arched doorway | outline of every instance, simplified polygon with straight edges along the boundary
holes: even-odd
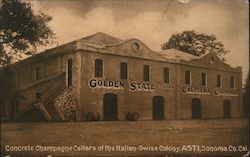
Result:
[[[193,98],[192,101],[192,118],[201,118],[201,100],[197,98]]]
[[[153,120],[163,120],[165,119],[164,112],[164,98],[161,96],[154,96],[153,99]]]
[[[106,93],[108,94],[104,94],[103,99],[103,120],[108,121],[116,121],[117,119],[117,95],[110,93]]]
[[[223,106],[224,118],[230,118],[231,116],[231,101],[229,100],[224,100]]]

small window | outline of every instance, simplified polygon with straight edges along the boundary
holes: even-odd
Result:
[[[68,60],[67,69],[67,84],[68,86],[72,85],[72,59],[70,59]]]
[[[41,93],[37,92],[39,93],[36,93],[35,97],[37,97],[34,99],[38,100],[41,100]]]
[[[185,74],[185,84],[190,85],[191,85],[191,72],[190,71],[186,71]]]
[[[235,88],[235,78],[236,77],[232,76],[230,78],[230,88]]]
[[[120,63],[120,79],[127,79],[127,63]]]
[[[35,80],[40,80],[42,77],[42,73],[40,72],[42,72],[40,67],[36,67],[35,72]]]
[[[149,66],[148,65],[144,65],[143,68],[143,81],[149,81]]]
[[[215,59],[213,58],[215,57],[211,57],[210,59],[210,63],[213,64]]]
[[[170,81],[169,68],[164,68],[164,81],[165,83],[169,83]]]
[[[139,52],[137,51],[141,48],[140,47],[138,43],[134,43],[132,46],[132,50],[135,52]]]
[[[95,77],[103,77],[103,60],[99,59],[96,59],[95,62]]]
[[[202,86],[206,86],[207,84],[207,77],[206,73],[201,73],[201,84]]]
[[[221,75],[217,75],[217,87],[222,87],[222,79]]]

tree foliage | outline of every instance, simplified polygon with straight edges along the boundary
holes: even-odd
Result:
[[[1,117],[1,122],[7,120],[4,118],[7,118],[5,114],[6,109],[6,105],[7,103],[9,104],[14,102],[19,98],[17,97],[18,93],[16,92],[15,91],[15,85],[14,80],[13,73],[8,65],[4,68],[0,69],[0,104],[1,112],[0,119]]]
[[[20,59],[24,55],[32,55],[36,50],[37,46],[44,46],[50,43],[51,39],[55,38],[52,29],[48,26],[48,22],[53,18],[41,12],[35,14],[30,3],[26,2],[22,2],[21,0],[1,0],[0,3],[0,65],[4,66],[11,62],[12,60],[17,58]]]
[[[197,33],[194,31],[185,31],[179,34],[173,34],[167,42],[162,45],[162,48],[163,50],[168,49],[172,49],[172,48],[188,53],[198,56],[208,53],[216,53],[220,56],[229,52],[229,51],[225,49],[223,44],[219,41],[217,39],[215,35],[209,35]]]
[[[15,88],[14,80],[13,80],[14,78],[13,73],[10,68],[11,67],[8,67],[1,69],[0,74],[0,98],[2,99],[4,98],[13,96],[15,91],[14,86]]]
[[[11,105],[11,108],[16,105],[16,103],[22,96],[16,91],[15,87],[14,74],[9,65],[15,61],[19,60],[25,56],[34,54],[38,46],[44,46],[48,44],[53,43],[54,35],[52,29],[48,26],[48,22],[53,18],[41,12],[35,13],[32,9],[32,7],[30,3],[19,0],[0,0],[0,98],[2,102],[6,102]],[[5,104],[1,104],[1,107]]]

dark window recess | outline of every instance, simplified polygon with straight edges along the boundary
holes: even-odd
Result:
[[[232,76],[230,78],[230,88],[235,88],[235,78],[236,77]]]
[[[120,78],[123,79],[127,79],[127,72],[128,74],[127,67],[127,63],[120,63]]]
[[[0,105],[1,111],[0,109],[1,116],[4,116],[2,117],[6,116],[6,104],[3,99],[0,99]]]
[[[144,65],[143,68],[143,81],[149,81],[149,66],[148,65]]]
[[[67,74],[67,84],[68,86],[72,85],[72,59],[69,59],[68,61]]]
[[[229,100],[224,100],[223,108],[224,118],[230,118],[231,116],[231,101]]]
[[[222,79],[221,75],[217,75],[217,87],[222,87]]]
[[[201,100],[197,98],[193,98],[192,101],[192,118],[199,118],[197,119],[201,118]]]
[[[42,97],[41,92],[40,94],[39,92],[35,94],[36,99],[35,97],[36,100],[41,100],[41,95]]]
[[[206,86],[206,84],[207,78],[205,77],[207,77],[206,74],[207,73],[201,73],[201,84],[202,86]]]
[[[191,83],[191,72],[189,71],[185,71],[185,84],[190,85]]]
[[[165,119],[164,116],[165,118],[164,113],[164,98],[161,96],[154,96],[153,99],[153,120],[161,120]]]
[[[169,69],[168,68],[164,68],[164,81],[165,83],[169,83],[170,81]]]
[[[117,99],[117,95],[110,93],[106,93],[105,95],[104,93],[103,100],[103,120],[106,121],[116,121],[117,119],[118,114]]]
[[[95,61],[95,77],[103,77],[103,60],[97,59]]]
[[[41,70],[38,66],[35,70],[35,80],[40,80],[41,78]]]

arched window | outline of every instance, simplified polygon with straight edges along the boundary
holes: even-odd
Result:
[[[217,87],[222,87],[222,79],[221,75],[217,75]]]
[[[185,71],[185,84],[190,85],[191,85],[191,72],[189,71]]]
[[[67,65],[67,85],[70,86],[72,85],[72,59],[69,59]]]
[[[164,68],[164,81],[165,83],[169,83],[170,81],[170,77],[169,72],[170,74],[169,69],[170,68]]]
[[[230,88],[235,88],[235,78],[236,77],[232,76],[230,78]]]
[[[149,81],[149,74],[150,76],[149,72],[150,74],[149,67],[148,65],[144,65],[143,68],[143,81]]]
[[[103,77],[103,60],[99,59],[96,59],[95,62],[95,77]]]
[[[202,86],[206,86],[207,84],[207,74],[205,73],[201,73],[201,84]]]
[[[127,63],[123,62],[124,63],[120,63],[120,79],[127,79],[128,70],[128,66]]]

